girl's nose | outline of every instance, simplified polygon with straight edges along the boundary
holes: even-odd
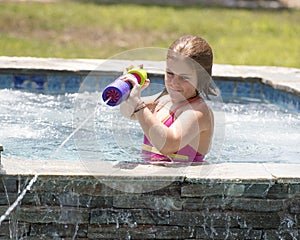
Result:
[[[180,85],[181,81],[180,82],[181,79],[179,75],[175,75],[174,73],[172,81],[173,86],[174,85]]]

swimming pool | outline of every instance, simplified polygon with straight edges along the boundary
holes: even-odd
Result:
[[[92,142],[83,141],[86,145],[80,143],[76,145],[73,138],[65,144],[63,148],[51,158],[59,160],[79,160],[80,157],[77,152],[77,146],[86,158],[92,158],[105,161],[143,161],[139,156],[141,143],[143,136],[142,132],[137,122],[126,119],[119,113],[119,109],[100,104],[94,109],[89,110],[89,104],[95,99],[101,99],[101,92],[82,93],[46,94],[8,89],[1,89],[0,94],[0,118],[2,129],[0,134],[1,144],[6,148],[3,157],[37,160],[48,160],[52,154],[73,131],[74,112],[75,104],[81,104],[76,108],[84,108],[86,112],[94,112],[92,122],[93,126],[87,127],[85,124],[79,133],[84,135],[84,131],[95,131],[96,140]],[[296,163],[300,157],[299,149],[300,141],[300,117],[298,111],[274,104],[260,98],[227,97],[225,102],[219,103],[210,103],[216,113],[225,115],[225,120],[221,119],[225,132],[223,148],[216,156],[207,156],[206,161],[213,161],[217,156],[220,162],[265,162]],[[218,132],[218,127],[215,135],[224,134]],[[221,120],[216,117],[216,121]],[[84,121],[83,117],[80,121]]]
[[[138,146],[142,133],[134,122],[126,122],[126,128],[122,128],[124,122],[117,109],[95,104],[101,92],[78,91],[88,75],[100,61],[82,60],[16,58],[0,58],[2,68],[0,72],[1,123],[5,132],[0,132],[3,146],[0,189],[0,217],[35,177],[39,176],[14,210],[0,226],[0,237],[15,239],[23,238],[64,239],[175,239],[295,239],[299,238],[300,204],[299,147],[299,70],[276,68],[217,66],[214,70],[214,79],[222,94],[222,101],[214,101],[210,103],[220,121],[215,133],[221,133],[221,144],[217,146],[216,156],[212,155],[207,156],[208,164],[189,166],[174,165],[158,166],[137,162],[139,150]],[[119,67],[128,63],[121,60],[112,67],[99,72],[99,77],[90,79],[86,90],[100,89],[120,74]],[[74,135],[57,153],[53,154],[72,132],[92,112],[92,119],[82,126],[80,134]],[[151,72],[157,90],[162,78],[161,72]],[[94,146],[80,138],[85,135],[94,137],[92,143],[102,147],[95,150]],[[153,63],[156,69],[162,63]],[[79,115],[74,114],[74,106],[78,111]],[[91,163],[87,168],[82,162]]]

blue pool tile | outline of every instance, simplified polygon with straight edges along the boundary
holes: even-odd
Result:
[[[253,86],[253,93],[252,91],[253,97],[258,98],[262,98],[262,84],[260,83],[254,83]]]
[[[292,106],[291,103],[291,98],[290,94],[286,92],[280,91],[282,104],[288,106],[286,107],[290,107]]]
[[[296,110],[299,110],[299,102],[300,98],[296,96],[295,96],[290,93],[275,89],[273,89],[272,93],[270,90],[271,96],[269,99],[266,99],[270,101],[269,102],[279,105],[285,108]]]
[[[9,88],[13,87],[12,86],[13,81],[12,83],[13,76],[12,75],[0,74],[0,89]]]
[[[275,90],[274,90],[272,102],[275,103],[282,103],[283,101],[283,97],[281,93],[279,91]]]
[[[83,81],[80,87],[80,92],[85,92],[83,91],[92,92],[100,91],[99,89],[100,81],[100,77],[98,76],[85,76],[87,77],[83,78]]]
[[[236,94],[237,96],[246,97],[250,97],[252,94],[252,83],[246,82],[237,82],[236,89]]]
[[[31,76],[31,81],[36,84],[36,89],[39,90],[44,90],[44,86],[46,82],[46,76],[41,76],[35,75],[37,76]]]
[[[44,86],[46,82],[46,76],[32,75],[34,76],[24,75],[15,75],[14,78],[14,87],[15,89],[34,90],[44,90]]]
[[[292,105],[293,109],[298,110],[299,112],[300,108],[300,97],[296,96],[291,94],[290,97],[291,95],[291,102],[290,104]]]
[[[63,91],[63,76],[59,75],[50,75],[48,76],[48,80],[47,91],[50,93],[62,93]]]
[[[162,78],[156,77],[152,77],[150,80],[151,82],[149,86],[143,91],[142,90],[142,95],[145,96],[153,95],[163,91],[165,87],[164,83],[164,79],[161,77]]]
[[[300,98],[290,93],[275,89],[268,85],[262,85],[263,87],[263,99],[271,103],[282,106],[282,107],[294,110],[300,110],[299,107],[300,103],[299,105]]]
[[[285,100],[284,104],[289,108],[292,108],[293,106],[292,100],[292,96],[288,93],[285,93]]]
[[[293,107],[299,111],[300,109],[300,97],[292,95],[291,98],[291,100]]]
[[[271,102],[273,102],[274,98],[274,90],[271,86],[265,85],[263,85],[263,98],[268,101]]]
[[[150,80],[152,85],[152,83],[157,84],[163,84],[164,86],[164,78],[162,77],[152,77]]]
[[[231,81],[217,81],[216,83],[221,92],[221,95],[234,95],[235,93],[235,82]]]
[[[14,78],[14,88],[17,89],[29,89],[32,84],[30,78],[30,76],[26,75],[15,75]]]
[[[71,76],[66,76],[65,79],[65,92],[73,93],[78,92],[80,85],[80,76],[73,76],[69,75]]]
[[[101,88],[98,90],[103,91],[104,88],[115,80],[117,79],[117,77],[111,76],[101,76],[100,79],[100,84],[99,88]]]

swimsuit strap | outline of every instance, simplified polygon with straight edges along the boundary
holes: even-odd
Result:
[[[186,101],[180,105],[176,107],[173,111],[169,111],[171,112],[161,121],[164,123],[172,116],[174,116],[174,114],[175,114],[177,110],[186,105],[195,101],[199,99],[201,99],[199,95],[196,96],[188,99],[186,100],[188,101]]]
[[[172,111],[171,112],[172,115],[175,114],[176,111],[182,107],[199,99],[200,99],[200,97],[198,94],[197,96],[187,99],[188,100],[183,102],[185,103],[182,103],[182,104],[178,106]]]

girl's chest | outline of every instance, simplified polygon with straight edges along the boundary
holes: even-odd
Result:
[[[170,112],[168,108],[167,107],[163,107],[156,112],[155,113],[156,118],[160,121],[162,122],[167,118],[169,117],[171,113]]]
[[[169,102],[167,102],[162,105],[158,105],[155,110],[154,115],[155,113],[156,118],[162,122],[163,122],[167,119],[173,114],[176,119],[180,113],[182,111],[177,110],[175,113],[175,115],[173,112],[174,110],[172,104]]]

